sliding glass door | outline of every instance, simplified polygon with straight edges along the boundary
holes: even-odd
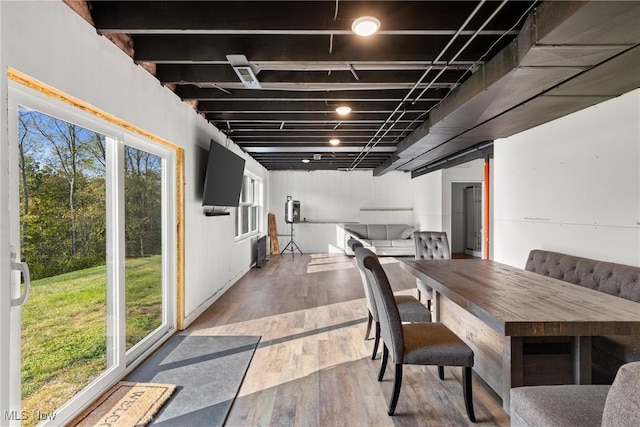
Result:
[[[44,421],[59,425],[126,374],[128,367],[174,330],[175,306],[175,157],[172,150],[124,131],[59,101],[51,100],[15,84],[9,91],[10,157],[13,165],[10,169],[11,216],[19,226],[12,231],[11,244],[17,265],[29,266],[30,283],[22,284],[16,275],[12,284],[14,297],[29,291],[27,300],[11,308],[12,363],[20,368],[11,378],[12,408],[3,421],[30,426]]]
[[[112,349],[112,341],[107,338],[107,305],[108,295],[106,259],[106,200],[105,145],[111,141],[105,135],[20,105],[17,109],[20,211],[20,256],[30,267],[31,286],[30,297],[21,307],[22,425],[35,425],[43,413],[53,417],[55,410],[111,367],[114,359],[106,357]]]

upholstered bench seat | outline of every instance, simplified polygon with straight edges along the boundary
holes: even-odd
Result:
[[[588,427],[592,426],[613,427],[637,427],[640,423],[640,361],[623,365],[618,371],[612,385],[571,385],[520,387],[511,389],[511,425],[515,427]]]
[[[573,385],[566,385],[562,386],[541,386],[516,388],[511,390],[511,425],[520,427],[529,426],[560,427],[599,427],[601,424],[606,398],[611,386],[605,385],[593,385],[589,386]]]

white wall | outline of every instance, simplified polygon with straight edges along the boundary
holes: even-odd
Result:
[[[443,169],[423,175],[412,180],[411,185],[413,196],[413,205],[415,221],[420,230],[431,231],[445,231],[450,239],[452,231],[452,184],[462,182],[483,182],[484,162],[481,158],[473,161],[447,169]]]
[[[551,250],[592,258],[640,266],[640,127],[640,89],[513,136],[495,142],[494,179],[494,259],[523,268],[529,250],[536,248]]]
[[[249,240],[236,243],[234,237],[234,217],[205,217],[202,212],[198,177],[194,171],[199,163],[199,147],[208,148],[210,138],[223,142],[224,136],[172,93],[105,38],[61,1],[38,2],[2,2],[1,43],[2,97],[2,150],[6,150],[7,140],[6,105],[6,68],[11,67],[183,148],[185,152],[185,311],[190,322],[251,266],[251,244]],[[263,179],[268,192],[268,172],[252,159],[248,158],[246,168]],[[7,179],[2,178],[2,195],[6,194]],[[3,236],[7,222],[2,218]],[[4,162],[6,152],[0,155]],[[6,173],[5,163],[1,173]]]
[[[414,222],[419,230],[430,231],[443,231],[442,218],[442,198],[443,184],[442,179],[443,170],[439,170],[421,176],[411,180],[411,189],[413,196]]]
[[[281,249],[282,250],[289,240],[289,226],[284,221],[284,206],[287,195],[301,202],[301,220],[306,218],[307,223],[295,224],[295,241],[303,252],[338,252],[344,249],[341,224],[348,222],[360,222],[366,216],[367,221],[372,219],[372,212],[361,213],[360,209],[387,209],[412,208],[412,190],[410,174],[399,172],[392,172],[379,177],[374,177],[371,171],[271,171],[270,176],[270,212],[275,214]],[[407,219],[403,212],[399,212],[402,222]],[[383,211],[379,213],[387,218],[390,212]]]

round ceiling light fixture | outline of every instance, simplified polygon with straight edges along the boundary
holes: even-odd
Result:
[[[362,36],[369,36],[377,32],[380,27],[380,22],[377,18],[370,16],[363,16],[354,20],[352,27],[352,31],[356,34]]]
[[[310,162],[310,160],[308,159],[303,159],[301,160],[303,164],[304,162],[305,164]]]
[[[329,142],[330,144],[335,146],[340,144],[341,140],[337,138],[333,138],[329,140]]]
[[[335,111],[340,115],[347,115],[352,111],[351,107],[347,106],[340,106],[335,109]]]

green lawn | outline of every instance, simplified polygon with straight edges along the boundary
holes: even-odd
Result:
[[[53,411],[86,386],[107,368],[106,345],[106,266],[100,266],[33,281],[29,300],[22,308],[22,409],[30,413],[35,410],[46,412]],[[126,300],[126,319],[127,349],[161,325],[162,320],[161,259],[160,255],[148,257],[128,259],[125,266]]]

